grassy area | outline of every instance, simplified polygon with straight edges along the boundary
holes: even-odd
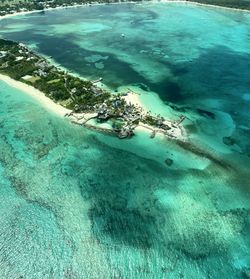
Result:
[[[56,83],[60,82],[60,79],[53,79],[55,80],[51,80],[47,82],[49,84]]]
[[[36,77],[32,76],[30,78],[26,79],[25,80],[31,83],[35,83],[36,81],[40,80],[40,77],[34,76]]]

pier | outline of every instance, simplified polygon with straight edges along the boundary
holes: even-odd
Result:
[[[153,130],[150,136],[150,138],[154,138],[156,134],[156,130]]]
[[[117,136],[117,133],[112,129],[100,127],[94,125],[88,124],[85,123],[87,122],[81,123],[80,123],[74,120],[70,121],[74,124],[81,126],[83,126],[89,129],[93,130],[107,134],[114,136]]]
[[[101,77],[96,80],[92,81],[93,85],[94,84],[102,81],[104,79]]]
[[[186,116],[181,116],[180,119],[176,124],[177,126],[181,124],[186,118]]]

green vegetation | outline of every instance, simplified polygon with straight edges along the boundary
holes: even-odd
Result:
[[[72,110],[72,113],[95,113],[92,118],[96,118],[103,122],[109,120],[113,121],[113,130],[121,138],[129,137],[133,135],[134,128],[141,122],[161,130],[164,132],[171,128],[163,122],[166,121],[159,115],[153,116],[148,113],[144,115],[142,107],[126,102],[125,97],[128,93],[112,95],[96,86],[91,81],[87,81],[72,75],[48,63],[47,60],[31,51],[27,47],[22,44],[7,40],[0,39],[0,73],[7,75],[14,79],[28,84],[36,88],[42,92],[47,96],[65,107]],[[86,124],[86,120],[79,123],[76,114],[77,123],[82,125]]]
[[[145,119],[145,123],[147,123],[149,125],[156,125],[157,121],[156,118],[155,118],[148,114],[149,115],[146,115]]]
[[[44,9],[44,5],[42,2],[27,0],[18,0],[20,1],[12,0],[0,0],[0,16],[17,12],[27,11],[38,10],[42,10]]]
[[[90,0],[92,1],[84,0],[49,0],[51,1],[42,0],[38,1],[34,0],[0,0],[0,16],[3,15],[12,14],[16,12],[30,11],[35,10],[43,10],[47,8],[51,8],[71,6],[87,4],[102,3],[106,3],[125,2],[125,0],[117,1],[119,0]],[[185,0],[188,1],[192,1],[204,4],[216,5],[220,6],[250,10],[250,0]],[[135,2],[139,2],[143,0],[131,0]]]
[[[227,7],[232,8],[236,8],[241,9],[250,10],[250,0],[187,0],[185,1],[197,2],[199,3],[213,5]]]
[[[16,12],[28,11],[37,10],[42,10],[48,8],[52,8],[70,6],[99,3],[109,3],[120,2],[124,2],[126,1],[110,0],[94,0],[90,1],[84,0],[52,0],[48,1],[44,0],[37,1],[33,0],[0,0],[0,16],[8,14],[12,14]]]
[[[110,94],[94,86],[91,82],[83,80],[78,77],[73,76],[51,65],[44,59],[27,49],[24,45],[9,41],[0,39],[0,73],[5,74],[16,80],[29,84],[43,92],[52,99],[58,102],[67,101],[66,103],[68,108],[80,111],[92,111],[94,105],[102,103],[110,97]]]

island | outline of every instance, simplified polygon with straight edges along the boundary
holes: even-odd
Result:
[[[22,0],[18,1],[10,0],[4,0],[0,2],[0,16],[4,16],[19,13],[25,13],[35,11],[42,11],[48,9],[68,7],[72,7],[82,5],[103,4],[116,3],[127,2],[129,1],[107,0],[94,0],[90,1],[80,0],[54,0],[48,1],[44,0],[36,1],[30,1]],[[237,9],[250,10],[250,0],[240,0],[242,1],[234,0],[180,0],[183,2],[190,2],[208,5],[218,6],[232,8]],[[142,2],[142,0],[131,0],[128,2]],[[175,1],[173,0],[162,0],[165,1]]]
[[[120,138],[128,138],[134,135],[135,128],[139,128],[150,131],[152,139],[158,132],[172,139],[184,140],[186,136],[185,130],[181,124],[185,120],[185,116],[181,115],[179,119],[172,120],[168,120],[159,115],[153,115],[142,106],[135,93],[129,89],[124,92],[109,92],[97,85],[100,79],[93,81],[86,80],[68,72],[52,64],[45,58],[26,47],[24,44],[4,39],[0,39],[0,74],[5,75],[15,80],[26,84],[35,88],[47,97],[68,110],[64,117],[69,117],[73,123],[103,132],[118,136]],[[99,123],[108,123],[105,127]],[[96,123],[90,123],[94,119]]]

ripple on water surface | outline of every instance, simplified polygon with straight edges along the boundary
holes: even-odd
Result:
[[[48,12],[10,19],[1,22],[3,36],[30,44],[63,65],[81,74],[96,77],[103,76],[110,87],[135,86],[148,107],[153,104],[152,111],[174,116],[177,120],[180,114],[188,116],[186,127],[190,135],[190,144],[175,143],[158,138],[152,140],[142,133],[127,141],[121,141],[77,127],[47,112],[33,100],[0,82],[0,175],[1,179],[0,258],[0,278],[225,278],[248,278],[250,270],[249,251],[250,244],[249,233],[249,175],[247,171],[249,164],[249,103],[247,99],[249,88],[249,54],[247,34],[250,20],[247,14],[182,5],[144,5],[119,5],[88,7]],[[75,28],[72,35],[67,27],[73,24]],[[22,21],[22,29],[17,30],[18,22]],[[228,137],[232,137],[235,141],[231,146]]]

